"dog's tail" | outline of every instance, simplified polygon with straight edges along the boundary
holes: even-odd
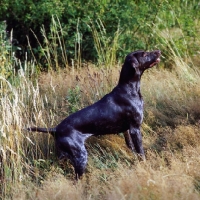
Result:
[[[50,133],[51,135],[55,135],[56,131],[56,128],[45,128],[35,127],[31,127],[26,129],[29,131],[37,132]]]

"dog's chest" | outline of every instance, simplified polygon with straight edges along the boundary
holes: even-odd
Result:
[[[138,96],[134,98],[130,98],[127,104],[124,108],[124,110],[126,114],[125,114],[128,119],[132,121],[133,120],[138,122],[141,123],[143,119],[143,107],[144,103],[142,97],[140,96]]]

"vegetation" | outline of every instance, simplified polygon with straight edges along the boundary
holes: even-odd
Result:
[[[59,35],[62,34],[64,41],[63,45],[68,58],[69,64],[71,64],[71,59],[77,59],[76,54],[78,49],[83,61],[97,61],[101,56],[97,47],[110,47],[116,35],[121,35],[117,38],[116,53],[117,59],[123,59],[123,56],[134,49],[142,49],[161,48],[157,45],[161,42],[152,32],[159,27],[159,30],[176,29],[176,37],[174,37],[174,41],[178,48],[180,53],[187,51],[192,55],[199,47],[195,43],[198,37],[199,10],[200,6],[198,0],[189,1],[187,0],[150,0],[144,1],[138,0],[132,1],[118,0],[104,0],[100,1],[96,0],[89,1],[77,0],[52,0],[54,1],[38,0],[36,2],[33,0],[26,1],[22,0],[15,1],[9,0],[2,0],[0,4],[0,21],[6,20],[8,32],[12,32],[15,39],[15,45],[21,48],[17,52],[17,56],[22,59],[25,59],[24,54],[28,52],[31,44],[32,49],[37,57],[37,61],[42,62],[42,67],[45,68],[43,60],[43,52],[37,41],[41,43],[45,43],[45,39],[41,31],[41,27],[45,27],[46,35],[50,42],[54,42],[56,35],[52,35],[52,30],[54,26],[52,19],[51,21],[52,16],[58,17],[63,32],[58,32]],[[97,34],[102,36],[98,42],[92,38]],[[62,51],[58,45],[56,47],[58,51]],[[60,63],[60,65],[65,65],[65,63]],[[190,40],[192,37],[193,43]]]
[[[0,126],[0,199],[169,199],[200,199],[200,193],[200,146],[200,109],[199,104],[200,96],[199,45],[200,47],[198,1],[128,1],[93,1],[89,2],[77,1],[39,1],[35,3],[30,0],[25,5],[23,1],[12,2],[4,0],[0,2],[0,18],[7,21],[0,24]],[[75,184],[73,170],[69,161],[58,161],[55,155],[54,141],[50,135],[39,133],[28,133],[25,128],[34,125],[46,127],[53,127],[71,113],[95,102],[112,89],[117,83],[124,56],[129,52],[138,49],[153,49],[158,48],[162,50],[162,62],[158,65],[143,74],[141,88],[145,103],[144,120],[142,127],[143,139],[147,161],[142,163],[127,149],[122,134],[88,138],[86,145],[89,153],[89,160],[84,178]],[[6,25],[10,26],[11,21],[16,23],[16,27],[8,35],[5,31]],[[27,48],[17,33],[23,25],[21,36],[27,35]],[[12,40],[16,36],[20,43],[14,46]],[[24,29],[31,34],[23,34]],[[34,40],[37,45],[33,45]]]

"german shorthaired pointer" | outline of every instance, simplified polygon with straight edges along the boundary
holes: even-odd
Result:
[[[125,139],[127,146],[138,154],[141,158],[145,159],[142,143],[142,136],[140,131],[140,127],[143,119],[143,101],[140,89],[140,82],[141,76],[145,70],[157,64],[160,60],[161,52],[158,50],[147,52],[139,50],[128,54],[122,67],[118,84],[112,91],[97,102],[79,111],[70,115],[54,128],[42,128],[36,127],[28,128],[29,131],[35,131],[49,133],[54,136],[56,148],[60,154],[61,157],[66,157],[70,159],[75,169],[76,179],[78,179],[84,172],[87,162],[87,152],[84,143],[87,138],[93,135],[116,134],[122,132],[124,133]]]

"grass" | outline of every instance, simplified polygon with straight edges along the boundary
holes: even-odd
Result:
[[[123,136],[112,135],[100,137],[91,137],[86,143],[89,154],[89,160],[86,172],[83,178],[78,184],[74,184],[73,169],[69,161],[60,162],[55,158],[53,141],[50,136],[38,133],[28,133],[22,129],[32,124],[47,127],[54,126],[75,109],[79,109],[92,103],[111,90],[118,80],[120,66],[110,69],[99,69],[89,64],[88,67],[67,72],[63,69],[58,72],[41,73],[37,79],[30,79],[26,71],[21,70],[18,76],[18,82],[12,85],[5,79],[1,77],[1,83],[4,87],[1,93],[1,147],[0,151],[1,165],[0,177],[1,185],[1,198],[10,199],[62,199],[66,198],[75,199],[199,199],[200,188],[199,157],[200,150],[199,145],[199,135],[200,131],[198,101],[200,92],[199,85],[199,72],[197,67],[189,68],[180,58],[176,57],[174,69],[170,71],[157,66],[143,74],[141,88],[145,103],[145,116],[142,128],[143,138],[147,159],[145,163],[139,162],[126,147]],[[186,69],[177,70],[182,67]]]

